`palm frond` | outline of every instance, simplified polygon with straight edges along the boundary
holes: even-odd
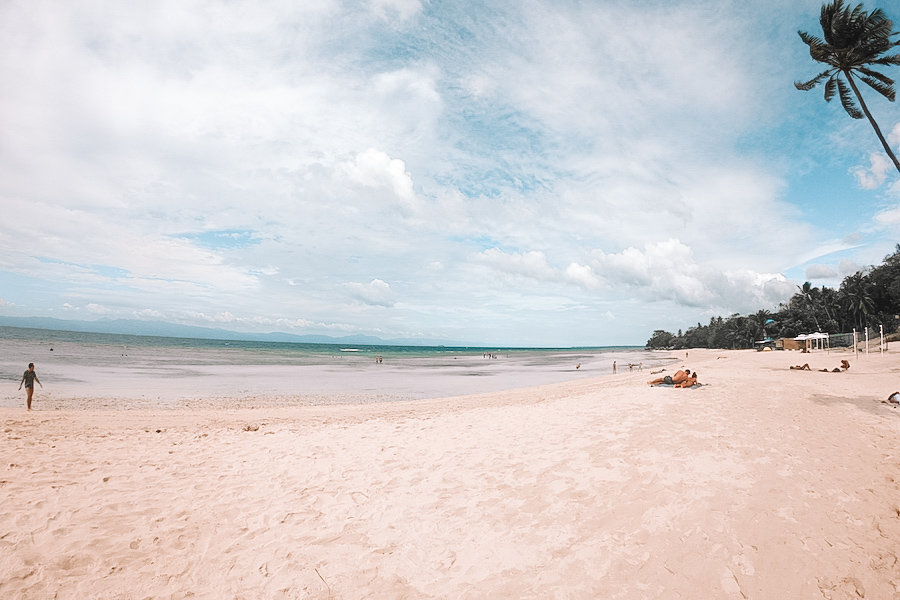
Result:
[[[886,65],[900,65],[900,54],[896,54],[883,57],[880,57],[876,59],[871,61],[873,64]]]
[[[891,85],[888,85],[880,81],[864,75],[859,78],[877,92],[892,102],[895,100],[895,91]]]
[[[834,34],[835,29],[834,24],[835,19],[839,18],[839,15],[844,12],[843,0],[836,0],[830,4],[824,4],[821,9],[820,16],[820,24],[822,28],[825,40],[829,45],[836,46]]]
[[[812,79],[806,82],[794,82],[795,87],[799,90],[808,91],[812,89],[823,79],[831,74],[833,70],[828,70],[819,74]]]
[[[888,39],[892,32],[893,24],[891,20],[887,18],[884,12],[880,8],[874,10],[868,15],[867,22],[867,35],[874,37],[881,37]]]
[[[839,93],[842,105],[848,115],[855,119],[862,119],[864,115],[857,106],[851,89],[842,79],[838,78],[837,83]]]
[[[877,71],[875,71],[866,67],[861,67],[857,70],[861,73],[867,76],[871,77],[880,81],[886,85],[891,86],[895,83],[893,79]]]
[[[839,56],[837,55],[832,47],[826,44],[814,45],[809,47],[809,54],[814,61],[823,63],[838,67],[842,67],[842,62]]]
[[[827,80],[825,87],[825,91],[824,98],[826,102],[830,102],[834,96],[836,89],[836,74]]]
[[[822,39],[812,35],[804,31],[798,31],[798,35],[800,36],[804,43],[810,46],[815,45],[824,45],[825,43]]]
[[[809,47],[809,51],[811,58],[816,61],[836,65],[833,58],[833,51],[831,47],[821,39],[806,32],[798,30],[798,34],[801,38]]]

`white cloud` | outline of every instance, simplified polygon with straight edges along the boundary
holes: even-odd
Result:
[[[477,256],[477,261],[507,276],[519,276],[539,280],[547,280],[554,278],[554,271],[549,265],[543,252],[535,251],[530,251],[522,253],[508,253],[496,248],[491,248],[484,251]]]
[[[89,303],[84,307],[87,313],[94,315],[106,315],[111,314],[112,311],[107,307],[94,303]]]
[[[883,185],[889,175],[895,170],[894,166],[887,156],[883,153],[872,153],[869,158],[871,164],[867,167],[857,166],[851,169],[852,174],[856,177],[858,184],[865,189],[875,189]]]
[[[566,277],[577,284],[589,289],[599,287],[601,284],[600,280],[593,272],[592,268],[587,265],[583,265],[575,263],[571,263],[566,269]]]
[[[859,271],[863,267],[852,260],[848,259],[841,259],[838,264],[838,273],[841,277],[845,277],[849,275],[852,275]]]
[[[394,303],[393,294],[390,285],[384,281],[376,278],[367,283],[350,282],[343,285],[350,293],[356,299],[370,305],[389,307]]]
[[[415,200],[412,180],[402,160],[392,158],[384,152],[371,148],[356,155],[354,159],[339,165],[338,171],[353,181],[365,187],[377,189],[388,189],[407,206],[412,206]]]
[[[898,205],[880,212],[875,215],[874,220],[879,226],[895,226],[900,224],[900,205]]]
[[[645,300],[669,300],[686,306],[715,307],[727,311],[748,311],[758,307],[770,308],[791,295],[792,287],[781,274],[773,273],[759,273],[744,269],[721,270],[709,265],[702,265],[697,262],[690,247],[675,238],[662,242],[646,244],[643,250],[631,247],[617,253],[594,252],[592,268],[610,288],[630,287]]]
[[[838,274],[835,268],[831,266],[822,264],[814,264],[808,266],[805,271],[805,277],[807,280],[828,279],[833,279],[838,276]]]
[[[396,16],[402,21],[406,20],[419,14],[422,9],[420,0],[371,0],[371,5],[374,13],[380,17],[387,20]]]
[[[535,281],[577,286],[591,292],[624,290],[646,302],[670,301],[684,306],[701,307],[714,307],[729,312],[773,307],[793,294],[793,286],[783,275],[776,273],[760,273],[745,269],[720,269],[697,261],[690,247],[676,239],[646,244],[643,249],[628,247],[617,253],[608,253],[597,249],[589,255],[589,264],[573,262],[563,269],[557,269],[550,265],[543,252],[507,253],[495,248],[483,251],[478,257],[480,263],[490,267],[505,278],[526,277]]]

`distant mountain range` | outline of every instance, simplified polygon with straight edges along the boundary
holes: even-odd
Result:
[[[245,341],[340,344],[423,346],[443,346],[464,347],[473,345],[445,340],[423,339],[394,339],[386,340],[374,336],[358,335],[335,337],[324,335],[298,335],[279,332],[263,333],[245,333],[213,328],[174,324],[165,322],[124,319],[103,319],[94,321],[74,320],[67,320],[45,317],[16,317],[0,316],[0,326],[84,332],[169,337]]]

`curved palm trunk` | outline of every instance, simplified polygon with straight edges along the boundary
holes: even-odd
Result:
[[[857,86],[849,70],[844,69],[843,71],[855,94],[865,115],[874,129],[884,149],[891,159],[900,173],[900,163],[888,144],[876,122],[869,111]]]

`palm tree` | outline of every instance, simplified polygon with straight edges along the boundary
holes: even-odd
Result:
[[[891,37],[899,34],[892,31],[893,24],[880,8],[867,13],[860,4],[853,8],[845,7],[842,0],[835,0],[822,6],[820,17],[824,40],[799,30],[798,35],[809,47],[810,56],[816,61],[827,64],[829,68],[807,82],[795,82],[795,87],[800,90],[809,91],[826,78],[824,98],[829,103],[837,91],[844,109],[852,118],[861,119],[865,115],[874,129],[885,150],[900,172],[900,163],[887,142],[862,97],[856,83],[857,77],[891,102],[895,100],[894,80],[872,68],[873,65],[885,66],[900,65],[900,54],[885,55],[892,48],[900,45],[900,40],[891,42]]]
[[[854,319],[854,324],[858,326],[859,330],[864,330],[867,325],[867,316],[875,310],[874,302],[871,294],[872,290],[871,284],[866,276],[862,272],[858,272],[853,275],[846,277],[841,284],[840,293],[844,300],[846,308],[852,315]]]
[[[816,331],[822,331],[816,315],[816,305],[812,295],[814,289],[809,282],[804,282],[803,286],[797,286],[799,290],[808,312],[813,318],[816,325]]]

